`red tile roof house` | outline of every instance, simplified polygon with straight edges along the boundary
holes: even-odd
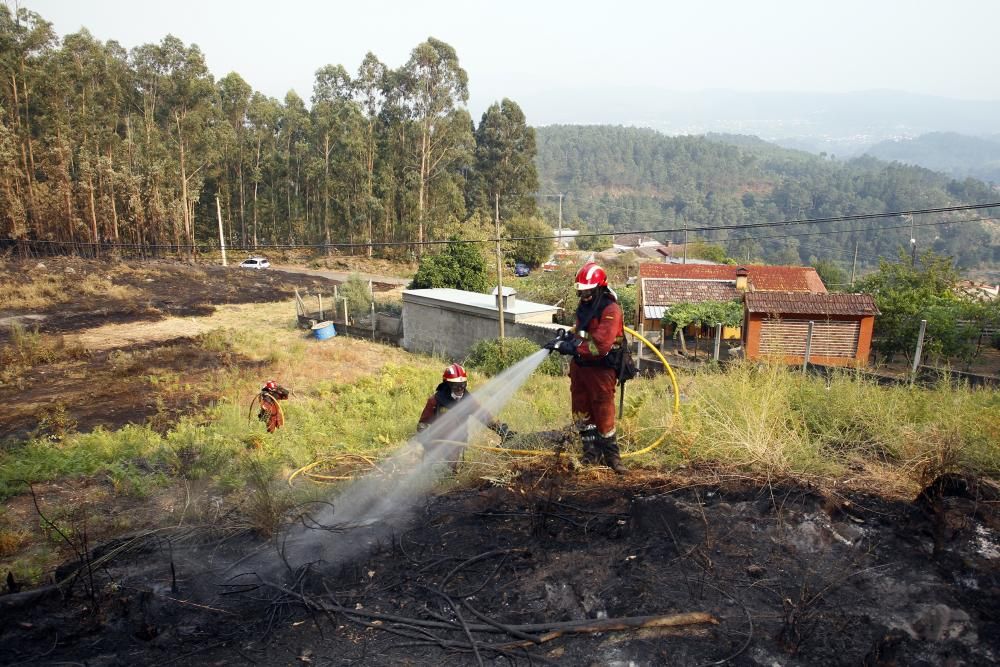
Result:
[[[871,296],[864,294],[821,294],[797,292],[755,292],[745,294],[744,335],[745,356],[749,359],[776,359],[792,364],[800,364],[804,361],[809,321],[813,322],[812,340],[809,345],[810,363],[831,366],[863,366],[868,364],[874,319],[879,312]]]
[[[641,332],[660,331],[664,311],[674,304],[708,301],[741,300],[745,292],[776,291],[826,293],[826,289],[815,268],[759,265],[739,266],[727,265],[677,264],[644,263],[639,265],[639,287],[637,295],[637,327]],[[741,337],[738,330],[729,337]]]

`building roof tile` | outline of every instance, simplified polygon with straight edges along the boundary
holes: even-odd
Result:
[[[743,294],[735,287],[735,280],[712,280],[645,278],[643,282],[643,304],[651,306],[668,306],[680,303],[694,303],[708,301],[722,301],[739,300]]]
[[[746,265],[750,291],[781,291],[826,293],[826,288],[815,269],[810,267],[773,266],[766,265]],[[642,263],[639,268],[639,278],[662,278],[736,280],[737,265],[717,265]]]
[[[819,316],[834,315],[857,316],[871,316],[880,314],[872,296],[865,294],[835,294],[825,293],[821,294],[797,292],[755,292],[746,294],[745,300],[747,311],[751,313],[763,313],[783,315],[812,315]]]

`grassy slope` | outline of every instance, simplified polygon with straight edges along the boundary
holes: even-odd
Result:
[[[61,440],[36,439],[0,453],[0,496],[26,507],[24,481],[47,482],[57,505],[60,489],[83,483],[103,490],[96,504],[151,503],[172,490],[172,503],[199,506],[191,488],[201,492],[201,516],[192,510],[185,520],[210,520],[208,499],[230,507],[244,525],[265,533],[273,528],[282,508],[316,494],[319,487],[304,482],[291,492],[283,481],[295,469],[321,457],[358,453],[377,460],[408,439],[426,397],[438,380],[442,361],[343,336],[319,343],[294,328],[289,302],[220,311],[213,317],[214,330],[198,338],[202,346],[229,349],[257,360],[261,367],[253,372],[223,369],[215,380],[221,400],[202,413],[189,415],[164,434],[146,426],[130,426],[114,432],[67,433]],[[1000,392],[945,385],[933,389],[877,386],[845,373],[826,381],[779,367],[745,365],[725,374],[711,372],[681,376],[682,411],[676,420],[669,413],[670,387],[666,377],[631,382],[620,430],[627,450],[637,450],[667,433],[663,446],[631,462],[652,471],[704,464],[756,477],[800,477],[828,486],[860,487],[913,497],[920,485],[942,472],[951,470],[1000,475]],[[520,433],[561,428],[569,423],[568,380],[535,374],[500,416]],[[24,550],[39,529],[26,527],[13,510],[0,519],[0,569],[11,566],[20,576],[39,578],[58,555],[52,547],[26,558]],[[295,391],[285,407],[287,426],[269,436],[258,421],[248,421],[248,402],[264,377],[272,377]],[[503,480],[508,473],[505,457],[486,452],[472,453],[463,476]],[[68,533],[80,526],[69,513],[55,513]],[[105,527],[107,535],[138,527],[127,522]],[[150,522],[176,523],[179,515],[161,514]],[[473,375],[473,388],[484,379]]]

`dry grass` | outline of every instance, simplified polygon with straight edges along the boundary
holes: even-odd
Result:
[[[54,363],[59,361],[84,358],[86,354],[85,350],[74,341],[68,341],[64,336],[58,335],[43,334],[35,330],[27,330],[18,324],[10,325],[10,342],[0,348],[0,381],[9,382],[19,377],[25,372],[35,366]]]
[[[59,304],[67,303],[84,296],[91,297],[96,296],[112,300],[127,300],[135,297],[137,293],[134,289],[126,286],[115,284],[113,277],[107,272],[94,272],[86,273],[84,269],[78,270],[68,265],[62,272],[40,269],[27,276],[0,269],[0,280],[9,285],[16,284],[18,288],[0,291],[0,309],[17,311],[32,310],[40,310]],[[113,272],[118,273],[125,269],[114,267]]]

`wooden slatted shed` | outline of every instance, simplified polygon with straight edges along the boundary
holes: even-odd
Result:
[[[744,344],[747,358],[775,358],[794,364],[804,360],[809,321],[813,322],[813,336],[810,346],[810,361],[817,364],[840,366],[860,366],[868,363],[874,319],[879,312],[871,296],[860,294],[824,294],[793,292],[752,292],[745,295],[745,315]]]

